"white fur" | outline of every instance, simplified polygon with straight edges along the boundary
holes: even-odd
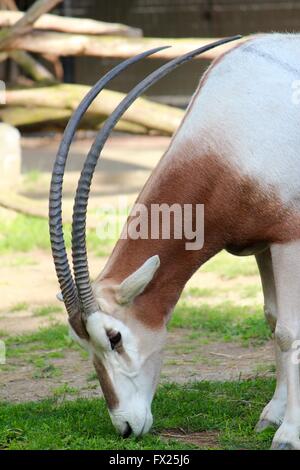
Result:
[[[144,264],[138,269],[124,280],[120,285],[117,290],[117,298],[120,304],[125,304],[129,303],[138,295],[142,293],[153,278],[160,265],[160,259],[158,255],[155,255],[146,260]]]
[[[156,386],[161,364],[161,354],[165,339],[165,331],[152,332],[135,323],[133,328],[128,327],[125,323],[103,312],[98,311],[90,315],[87,320],[86,327],[90,337],[90,342],[79,339],[74,331],[72,334],[79,344],[90,352],[91,356],[96,355],[102,362],[109,376],[119,402],[118,408],[109,411],[113,424],[122,435],[126,430],[128,422],[135,436],[139,436],[148,432],[152,424],[151,404]],[[127,356],[126,360],[123,355],[112,349],[106,331],[113,330],[120,332],[122,336],[122,344]]]
[[[284,202],[300,209],[300,106],[294,86],[300,77],[300,35],[286,34],[260,35],[228,53],[210,69],[199,93],[195,95],[183,124],[174,138],[170,149],[183,150],[187,144],[204,156],[212,154],[221,157],[228,166],[253,179],[268,192],[271,186]],[[108,372],[119,399],[119,408],[110,412],[113,423],[122,434],[128,421],[136,435],[147,432],[152,422],[150,407],[160,367],[161,347],[164,341],[164,330],[151,333],[141,326],[137,328],[137,321],[128,314],[123,322],[101,312],[96,312],[88,320],[87,329],[90,335],[92,352],[100,357]],[[279,383],[287,385],[277,390],[272,401],[263,413],[262,418],[281,424],[275,436],[273,446],[277,448],[288,445],[300,450],[300,392],[299,369],[291,363],[291,345],[281,333],[287,329],[295,340],[300,340],[300,298],[299,294],[300,278],[300,241],[293,245],[271,246],[272,259],[278,303],[277,336],[279,367],[283,374]],[[121,303],[126,304],[143,291],[153,277],[160,263],[151,257],[140,269],[124,281],[118,293]],[[131,358],[131,365],[126,364],[116,351],[112,351],[106,334],[105,329],[115,329],[121,332],[124,342],[124,348]],[[170,150],[163,162],[171,165],[174,152]],[[185,157],[194,156],[193,152],[184,152]],[[282,407],[286,407],[284,417]]]
[[[58,292],[56,295],[57,300],[59,300],[61,302],[65,301],[63,299],[62,292]]]
[[[257,178],[260,183],[266,185],[274,185],[285,202],[290,201],[299,207],[300,201],[300,104],[296,104],[293,98],[293,83],[300,78],[300,34],[272,34],[259,36],[231,51],[214,66],[210,69],[206,80],[191,106],[184,124],[174,138],[173,145],[183,146],[190,136],[196,148],[200,146],[205,151],[219,155],[231,165],[235,166],[241,173]]]
[[[300,371],[299,364],[293,361],[294,350],[293,343],[300,340],[300,297],[299,293],[300,277],[300,241],[298,240],[283,245],[277,244],[272,245],[271,251],[278,306],[278,316],[275,333],[275,341],[282,354],[286,377],[287,391],[287,395],[285,412],[282,423],[274,436],[272,448],[277,449],[283,446],[295,449],[300,450]]]
[[[88,317],[86,327],[90,337],[92,346],[96,355],[100,355],[101,359],[101,353],[106,352],[111,352],[111,346],[106,332],[110,330],[114,330],[121,333],[123,345],[133,364],[132,372],[135,366],[137,369],[139,366],[138,352],[137,343],[135,338],[128,327],[124,323],[113,317],[102,312],[95,312]],[[114,353],[113,356],[117,356]]]
[[[183,148],[189,142],[204,155],[217,155],[231,168],[236,170],[242,175],[249,176],[268,192],[273,189],[284,203],[300,209],[300,114],[299,91],[300,65],[300,35],[286,34],[261,35],[230,52],[210,69],[200,91],[195,97],[184,124],[174,138],[173,147]],[[300,340],[300,299],[299,295],[300,277],[300,242],[296,241],[290,244],[271,246],[272,266],[274,273],[278,314],[276,330],[276,345],[278,368],[278,382],[276,391],[272,400],[264,410],[261,416],[260,424],[263,428],[265,421],[271,421],[280,426],[274,437],[273,448],[288,448],[300,449],[300,387],[299,366],[291,364],[292,340]],[[294,88],[298,86],[298,93]]]
[[[257,432],[261,432],[272,424],[278,426],[282,423],[285,412],[287,400],[287,387],[286,366],[283,353],[275,341],[275,351],[277,375],[277,382],[274,394],[270,402],[266,405],[261,414],[256,427]],[[276,326],[278,314],[277,299],[272,260],[270,251],[269,249],[256,256],[261,278],[264,296],[264,307],[266,319],[270,327],[272,332],[274,332]]]
[[[89,341],[79,337],[70,325],[69,328],[69,333],[71,338],[76,342],[84,349],[89,353],[92,358],[92,349]]]

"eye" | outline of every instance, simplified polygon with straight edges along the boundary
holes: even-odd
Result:
[[[116,347],[121,341],[122,337],[120,332],[110,331],[106,333],[109,339],[111,346],[111,347],[113,351]]]

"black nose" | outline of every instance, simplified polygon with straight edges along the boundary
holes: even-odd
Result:
[[[132,434],[132,430],[128,422],[126,422],[126,428],[122,435],[123,438],[127,438]]]

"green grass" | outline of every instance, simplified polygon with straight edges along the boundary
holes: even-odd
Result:
[[[60,377],[62,372],[61,369],[49,363],[50,364],[46,364],[42,367],[37,367],[34,373],[33,374],[33,378],[36,379],[42,379],[49,378]]]
[[[239,257],[231,255],[225,251],[222,251],[219,255],[214,257],[202,266],[201,270],[205,272],[212,272],[218,274],[221,278],[228,279],[233,279],[239,276],[252,276],[258,274],[258,270],[254,256],[248,257]]]
[[[180,302],[176,308],[169,325],[169,329],[182,328],[188,329],[194,332],[198,332],[199,336],[203,335],[207,338],[209,337],[214,340],[233,341],[237,341],[241,342],[245,345],[252,343],[258,344],[268,340],[271,336],[270,330],[265,321],[261,307],[243,307],[227,302],[215,306],[205,305],[199,305],[199,307],[190,306],[188,303]]]
[[[61,369],[57,367],[53,364],[49,362],[49,356],[47,353],[47,355],[31,356],[29,362],[32,363],[35,368],[35,370],[33,374],[33,378],[36,379],[40,379],[57,377],[61,376]]]
[[[79,392],[78,391],[76,388],[72,387],[67,384],[62,384],[52,389],[53,396],[56,398],[61,397],[65,398],[68,395],[75,395]]]
[[[190,287],[192,288],[186,289],[184,290],[182,294],[181,298],[184,299],[191,297],[191,298],[206,297],[213,297],[217,294],[214,288],[212,288]]]
[[[195,431],[218,431],[218,443],[213,447],[225,449],[268,449],[271,442],[272,432],[267,431],[260,435],[254,433],[253,428],[265,403],[270,399],[274,385],[273,380],[259,379],[250,381],[217,383],[205,382],[182,385],[170,384],[160,387],[153,404],[154,426],[152,433],[141,438],[122,439],[116,435],[109,418],[103,399],[77,399],[73,401],[66,401],[59,398],[70,391],[62,387],[56,391],[56,397],[44,401],[19,404],[1,403],[0,408],[0,448],[5,449],[128,449],[134,450],[147,449],[191,449],[197,446],[172,440],[164,440],[159,434],[167,429],[182,429],[189,433]]]
[[[37,402],[17,404],[0,403],[0,449],[179,449],[196,447],[173,440],[165,440],[159,434],[167,429],[184,429],[187,433],[195,431],[216,431],[219,436],[215,447],[223,449],[269,449],[273,433],[268,431],[259,436],[254,433],[253,428],[263,407],[271,397],[274,384],[271,379],[258,379],[240,382],[197,382],[184,385],[168,384],[160,387],[153,407],[155,422],[153,432],[142,439],[123,439],[117,436],[111,424],[104,401],[100,399],[88,399],[77,398],[78,390],[54,379],[63,373],[53,359],[64,357],[70,348],[80,350],[82,357],[87,358],[87,354],[69,338],[67,325],[54,324],[34,332],[11,337],[3,332],[2,336],[6,344],[7,357],[30,364],[32,377],[37,380],[53,380],[49,391],[53,398]],[[241,299],[255,299],[261,286],[251,277],[258,273],[254,257],[238,258],[222,252],[203,266],[200,270],[215,274],[216,285],[193,287],[185,290],[169,324],[169,330],[185,329],[184,336],[187,340],[174,345],[174,359],[170,359],[169,365],[183,365],[187,363],[204,361],[197,353],[197,345],[214,341],[234,342],[245,345],[263,343],[270,338],[270,332],[265,322],[261,306],[253,305],[247,307],[239,305]],[[23,254],[35,249],[50,250],[47,221],[18,214],[14,219],[6,220],[0,217],[0,254],[11,254],[16,267],[32,263],[31,255]],[[100,241],[94,230],[89,230],[87,236],[88,251],[100,256],[109,255],[115,240]],[[62,307],[54,304],[30,308],[34,316],[46,317],[61,311]],[[87,377],[87,388],[98,387],[96,374],[92,371]],[[29,304],[19,301],[9,309],[13,312],[29,309]],[[226,291],[234,288],[237,300],[224,302]],[[267,373],[274,370],[263,364],[257,364],[257,371]],[[65,226],[67,248],[70,248],[70,225]],[[28,184],[34,183],[39,175],[29,175]],[[189,358],[182,359],[184,354],[190,354]],[[14,360],[9,367],[15,367]],[[7,366],[0,366],[0,372]],[[67,400],[72,395],[72,401]]]
[[[37,264],[37,261],[34,259],[26,255],[19,255],[15,256],[15,254],[13,258],[9,260],[5,260],[2,266],[9,267],[16,267],[29,266],[33,266]]]
[[[28,303],[24,302],[19,302],[15,304],[10,308],[10,312],[13,313],[25,310],[27,310],[29,306],[28,307]]]
[[[49,249],[49,238],[47,221],[42,219],[22,215],[18,214],[15,218],[7,220],[3,218],[0,219],[0,231],[1,235],[0,242],[0,254],[19,252],[28,252],[33,249],[37,248],[42,249]]]
[[[64,310],[63,309],[61,306],[55,305],[48,305],[44,306],[36,307],[33,311],[33,315],[36,316],[48,316],[55,313],[60,313]]]
[[[72,340],[69,335],[67,326],[59,324],[53,326],[42,328],[32,333],[15,336],[11,336],[7,338],[4,338],[6,343],[6,349],[7,357],[15,357],[22,356],[31,352],[43,350],[48,351],[55,350],[55,352],[60,352],[67,348],[74,347],[78,347]]]
[[[38,170],[30,170],[32,171],[28,171],[24,176],[24,181],[25,185],[31,185],[38,182],[42,175],[42,173]]]
[[[250,284],[240,287],[241,286],[236,287],[238,288],[239,295],[242,299],[246,299],[255,298],[261,291],[261,286],[257,284]]]
[[[0,254],[15,254],[17,252],[29,252],[35,249],[50,250],[50,243],[49,236],[48,221],[44,219],[18,214],[16,217],[8,220],[0,216]],[[87,232],[87,243],[88,249],[98,256],[108,256],[116,240],[100,240],[95,230],[89,229]],[[66,245],[69,250],[71,244],[71,238],[70,234],[71,230],[70,224],[66,224],[64,228]]]
[[[270,331],[264,319],[261,307],[242,307],[226,302],[216,306],[204,305],[197,307],[192,306],[183,301],[178,304],[169,325],[169,329],[189,329],[191,334],[200,339],[204,337],[206,341],[211,340],[218,340],[239,342],[245,345],[254,344],[261,344],[271,337]],[[38,350],[51,351],[62,354],[63,350],[71,347],[79,348],[69,337],[67,325],[57,324],[52,326],[42,328],[32,333],[9,337],[6,339],[7,357],[15,357]],[[45,315],[55,311],[61,307],[55,307],[47,306],[36,312],[40,315]],[[185,345],[186,351],[190,345]],[[81,351],[85,356],[85,351]]]
[[[87,377],[87,381],[89,382],[98,381],[98,377],[96,372],[94,371],[90,373]]]

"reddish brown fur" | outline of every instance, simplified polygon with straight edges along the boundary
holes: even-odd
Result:
[[[185,240],[123,240],[119,240],[115,247],[105,270],[98,281],[105,279],[117,284],[140,266],[150,256],[158,254],[161,260],[161,265],[155,277],[144,293],[136,299],[130,311],[148,326],[155,329],[161,326],[176,303],[186,282],[197,269],[207,260],[228,245],[243,247],[264,241],[268,243],[283,242],[298,238],[300,234],[300,216],[290,208],[284,207],[274,189],[262,187],[258,182],[240,174],[233,168],[224,163],[221,156],[213,155],[201,155],[200,149],[198,156],[193,146],[185,142],[181,147],[171,148],[154,171],[136,202],[146,204],[148,208],[153,203],[205,204],[205,242],[201,251],[185,251]]]
[[[110,410],[117,408],[119,401],[114,390],[111,380],[108,374],[106,369],[100,359],[96,356],[94,356],[93,363],[98,376],[102,391],[106,401],[107,405]]]
[[[162,325],[176,303],[186,282],[197,269],[211,257],[227,246],[237,247],[237,251],[247,246],[268,243],[283,242],[299,238],[300,232],[300,216],[292,208],[284,207],[274,188],[261,186],[258,182],[240,174],[223,161],[222,156],[202,154],[201,149],[196,150],[191,142],[184,142],[179,149],[173,138],[165,156],[154,171],[138,198],[137,202],[145,204],[148,208],[152,204],[194,204],[201,203],[205,205],[205,242],[201,251],[185,251],[185,240],[119,240],[109,260],[107,267],[97,281],[105,280],[115,284],[120,282],[140,266],[150,256],[160,254],[161,265],[156,276],[143,294],[139,296],[129,310],[148,326],[152,328],[157,328]],[[220,56],[208,69],[202,78],[180,127],[184,124],[196,98],[208,79],[210,72],[234,49],[241,47],[245,40]]]

